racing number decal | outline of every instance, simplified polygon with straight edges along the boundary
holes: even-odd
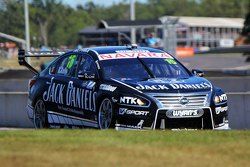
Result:
[[[72,55],[68,58],[68,62],[66,67],[68,68],[66,69],[69,69],[73,66],[76,59],[76,55]]]
[[[174,64],[174,65],[178,63],[173,59],[168,58],[164,60],[170,64]]]

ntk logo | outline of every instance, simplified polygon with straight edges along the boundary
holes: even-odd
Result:
[[[126,97],[121,97],[120,99],[120,103],[125,104],[130,104],[134,105],[135,104],[136,106],[137,102],[137,98],[132,97],[128,97],[124,96]]]

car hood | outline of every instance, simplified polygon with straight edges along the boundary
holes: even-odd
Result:
[[[192,76],[192,77],[181,79],[175,79],[159,78],[155,78],[149,79],[145,81],[131,80],[129,80],[121,81],[143,92],[151,93],[186,93],[205,92],[210,91],[212,87],[212,85],[209,81],[204,78]]]

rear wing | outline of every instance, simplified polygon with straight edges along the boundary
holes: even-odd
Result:
[[[27,67],[29,70],[35,74],[38,74],[38,71],[33,67],[26,61],[26,57],[57,57],[65,53],[66,52],[60,51],[29,51],[25,52],[25,50],[21,49],[19,49],[18,52],[18,61],[19,65]]]

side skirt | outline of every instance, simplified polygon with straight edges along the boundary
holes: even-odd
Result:
[[[52,111],[47,111],[48,115],[48,120],[49,124],[61,124],[65,125],[80,126],[84,126],[98,128],[98,125],[96,121],[89,120],[82,118],[71,116],[59,113]]]

